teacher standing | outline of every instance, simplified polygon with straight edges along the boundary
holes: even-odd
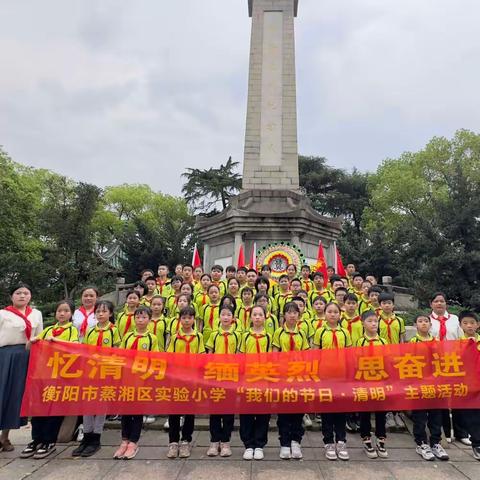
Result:
[[[19,284],[10,291],[11,305],[0,311],[0,428],[1,432],[0,439],[0,451],[12,451],[14,448],[9,439],[9,429],[16,429],[26,424],[26,419],[20,417],[20,409],[25,386],[28,364],[30,340],[40,334],[43,329],[43,322],[41,312],[28,306],[31,300],[31,288],[25,284]]]

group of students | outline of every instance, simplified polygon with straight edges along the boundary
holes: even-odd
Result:
[[[394,296],[380,289],[373,276],[362,277],[351,264],[347,266],[348,276],[339,277],[330,269],[328,278],[304,265],[299,273],[294,265],[288,265],[287,273],[275,281],[268,266],[264,265],[258,275],[254,269],[227,267],[224,279],[222,266],[215,265],[208,274],[189,265],[179,265],[170,279],[168,266],[159,265],[156,278],[152,270],[142,271],[141,278],[127,294],[125,303],[116,314],[112,302],[98,299],[96,288],[89,287],[82,290],[81,307],[76,310],[69,300],[60,301],[55,312],[56,324],[43,330],[38,326],[26,336],[32,342],[45,339],[146,351],[163,351],[186,354],[259,353],[274,351],[279,352],[402,343],[406,341],[405,321],[394,312]],[[388,458],[386,427],[388,417],[394,417],[393,412],[363,412],[357,415],[339,412],[320,414],[326,458],[348,460],[346,427],[358,426],[367,458]],[[460,318],[448,313],[445,294],[437,293],[432,296],[431,314],[419,315],[415,321],[417,331],[411,342],[469,339],[479,342],[477,315],[470,311],[461,312]],[[449,410],[418,410],[412,412],[413,430],[417,453],[425,460],[447,460],[448,456],[440,443],[442,425],[448,441],[453,441]],[[270,415],[241,414],[240,419],[240,437],[245,447],[243,459],[262,460],[267,442]],[[43,458],[55,450],[55,443],[62,417],[33,417],[32,422],[32,440],[21,453],[22,457]],[[277,414],[281,459],[301,459],[304,415],[300,414]],[[193,415],[170,415],[167,422],[169,433],[168,458],[185,458],[190,456],[195,420]],[[472,446],[474,457],[480,460],[480,410],[453,410],[453,434],[456,439]],[[228,457],[232,455],[230,444],[235,415],[210,415],[210,445],[206,455]],[[144,415],[122,415],[122,441],[114,455],[115,459],[130,459],[137,456]],[[98,451],[106,416],[83,416],[84,438],[71,454],[86,457]],[[21,286],[12,293],[13,315],[28,317],[24,300],[30,295],[28,286]],[[375,415],[374,436],[372,436],[371,414]],[[1,446],[9,438],[2,433]],[[21,303],[17,301],[19,291],[24,297]],[[0,343],[2,332],[0,321]]]

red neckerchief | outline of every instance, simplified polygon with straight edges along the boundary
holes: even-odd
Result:
[[[61,335],[64,331],[68,329],[68,327],[62,327],[58,326],[60,327],[53,328],[51,332],[53,337],[57,337]]]
[[[177,334],[177,339],[183,340],[184,341],[186,346],[186,350],[185,353],[189,354],[190,352],[190,344],[192,343],[196,336],[194,334],[186,336],[187,335],[183,335]]]
[[[261,346],[259,341],[260,339],[265,337],[265,335],[264,334],[260,334],[252,333],[253,338],[255,338],[256,343],[256,347],[257,353],[261,353]]]
[[[346,318],[347,322],[347,328],[349,332],[350,336],[352,333],[352,324],[362,320],[360,316],[357,316],[351,319]]]
[[[77,310],[82,314],[84,318],[81,324],[80,328],[80,332],[81,336],[85,336],[87,330],[88,324],[88,318],[93,311],[93,309],[89,312],[88,313],[83,305]]]
[[[104,331],[108,330],[112,330],[114,325],[111,323],[110,322],[108,329],[104,330],[105,329],[99,329],[99,334],[97,340],[97,346],[102,346],[103,344],[103,339]]]
[[[32,326],[31,322],[28,318],[32,311],[31,307],[27,306],[25,310],[25,314],[24,314],[13,306],[8,306],[4,309],[14,314],[22,319],[25,323],[25,333],[27,341],[30,341],[31,336],[32,332]]]
[[[136,335],[135,338],[134,342],[133,342],[131,347],[129,348],[132,349],[138,350],[138,345],[140,338],[143,338],[143,335]]]
[[[439,340],[442,341],[446,340],[447,331],[446,322],[450,317],[449,313],[447,316],[437,316],[436,320],[438,320],[440,324],[439,333]]]
[[[123,334],[124,337],[127,334],[130,329],[132,322],[132,318],[134,315],[134,313],[127,313],[127,318],[126,325]]]

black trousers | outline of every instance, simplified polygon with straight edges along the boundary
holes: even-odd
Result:
[[[140,438],[143,421],[143,415],[122,415],[121,423],[122,437],[123,440],[127,440],[131,442],[137,443]]]
[[[470,439],[472,443],[472,448],[480,447],[480,409],[465,409],[461,410],[463,418],[467,427],[467,431],[470,435]]]
[[[442,410],[433,409],[435,410],[416,410],[412,411],[413,431],[415,441],[419,446],[423,443],[428,443],[432,446],[439,443],[441,439],[442,417]],[[428,442],[426,430],[427,425],[430,433],[430,442]]]
[[[375,436],[380,439],[386,438],[386,412],[375,412]],[[360,434],[362,438],[371,437],[371,412],[360,412]]]
[[[442,412],[442,425],[444,433],[446,437],[451,437],[452,425],[453,427],[453,436],[458,439],[464,438],[468,438],[468,426],[463,414],[464,410],[451,410],[452,416],[450,419],[450,410],[444,409]]]
[[[234,425],[234,420],[235,416],[233,415],[210,415],[209,422],[209,427],[210,431],[211,441],[215,443],[220,442],[226,443],[230,441]]]
[[[174,443],[172,442],[178,443],[180,440],[183,441],[191,442],[194,429],[195,415],[184,415],[184,424],[180,430],[180,421],[181,415],[169,415],[169,443]],[[181,438],[179,437],[181,432]]]
[[[45,443],[45,444],[52,443],[56,443],[58,434],[62,424],[64,417],[62,416],[53,416],[49,417],[32,417],[31,421],[32,429],[32,439],[36,444]]]
[[[246,448],[262,448],[268,443],[268,431],[270,416],[269,414],[255,415],[244,414],[240,416],[240,437]]]
[[[303,418],[303,414],[278,414],[277,420],[277,424],[279,432],[279,438],[281,447],[290,447],[292,441],[297,441],[295,442],[301,443],[304,433],[304,429],[302,423]]]
[[[346,413],[327,413],[321,414],[322,424],[322,428],[323,440],[325,444],[329,444],[334,443],[341,441],[346,442]]]

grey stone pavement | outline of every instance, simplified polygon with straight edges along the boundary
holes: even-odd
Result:
[[[390,433],[387,440],[390,459],[368,459],[363,452],[358,434],[349,434],[347,439],[351,460],[347,462],[325,460],[322,439],[320,431],[307,431],[302,442],[304,460],[279,460],[277,432],[270,431],[264,461],[242,461],[243,448],[236,430],[233,435],[232,442],[233,456],[228,459],[205,457],[210,435],[204,430],[194,432],[192,456],[188,459],[167,460],[166,455],[168,436],[165,431],[150,429],[142,431],[139,454],[131,461],[113,460],[112,456],[120,440],[120,431],[113,429],[106,430],[102,436],[103,447],[95,456],[85,459],[71,458],[71,452],[77,443],[57,444],[57,451],[47,459],[39,460],[17,458],[22,448],[30,439],[30,426],[12,432],[11,438],[16,448],[14,452],[0,452],[0,480],[40,479],[45,480],[129,480],[133,478],[164,480],[190,479],[201,480],[271,480],[290,480],[296,477],[300,480],[340,479],[365,480],[384,480],[388,479],[409,480],[480,479],[480,462],[473,458],[470,448],[455,443],[450,445],[444,443],[451,460],[447,462],[425,462],[415,452],[413,439],[409,433]],[[200,427],[206,429],[206,419],[199,419]],[[161,426],[164,420],[159,418],[156,423]]]

